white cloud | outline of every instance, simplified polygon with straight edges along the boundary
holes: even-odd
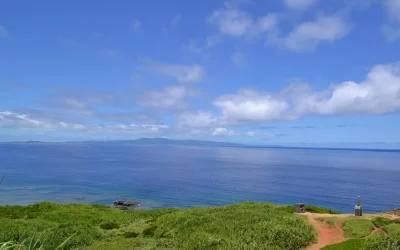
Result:
[[[209,18],[209,22],[216,25],[221,33],[233,36],[241,36],[245,34],[251,27],[253,22],[251,16],[246,12],[238,10],[232,9],[223,9],[221,10],[217,10],[213,12],[213,13]]]
[[[394,20],[400,21],[400,1],[398,0],[386,0],[385,4],[386,4],[387,9],[391,18]]]
[[[385,25],[382,27],[382,31],[385,37],[389,42],[393,42],[399,39],[400,37],[400,24],[398,25]]]
[[[252,2],[252,0],[226,0],[225,3],[224,2],[226,8],[237,8],[241,5],[246,4],[248,4]]]
[[[7,38],[8,36],[8,32],[1,24],[0,26],[0,38]]]
[[[239,52],[234,52],[236,53],[232,54],[231,58],[230,58],[232,63],[237,66],[242,67],[240,66],[245,66],[247,64],[245,55],[243,53]]]
[[[150,67],[157,73],[176,78],[177,81],[182,83],[191,82],[197,82],[203,80],[203,79],[205,75],[205,71],[202,66],[198,65],[199,64],[191,65],[168,64],[167,64],[151,62]]]
[[[384,35],[389,42],[397,41],[400,37],[400,0],[385,0],[384,3],[388,13],[389,17],[389,22],[382,27],[382,31]]]
[[[369,72],[365,80],[359,83],[349,81],[334,85],[322,91],[313,91],[309,85],[305,84],[293,84],[277,93],[259,92],[247,89],[241,90],[234,94],[228,94],[218,97],[214,102],[215,107],[220,111],[215,114],[211,112],[206,112],[192,113],[184,117],[184,124],[188,127],[201,127],[224,126],[282,120],[293,120],[308,115],[328,115],[351,114],[382,114],[394,112],[400,108],[400,64],[388,65],[377,65]]]
[[[256,122],[288,119],[288,116],[284,117],[281,115],[286,113],[289,108],[289,104],[285,100],[281,100],[268,93],[258,93],[252,90],[241,90],[234,94],[223,95],[214,101],[214,105],[220,109],[222,116],[219,122],[226,124],[230,124],[252,122]]]
[[[177,121],[177,127],[181,129],[194,128],[198,128],[209,127],[216,123],[217,122],[217,118],[212,114],[212,112],[199,111],[197,112],[189,113],[189,112],[181,114],[178,118]]]
[[[215,128],[212,133],[213,136],[232,136],[236,134],[231,130],[225,129],[227,128],[220,127],[219,128]]]
[[[328,16],[324,17],[318,17],[315,21],[302,23],[295,27],[293,31],[288,34],[288,36],[282,39],[282,44],[288,48],[294,50],[308,50],[312,49],[322,42],[333,42],[342,38],[347,35],[350,29],[349,25],[340,17],[336,16]]]
[[[400,69],[399,65],[377,65],[369,73],[365,81],[358,83],[350,81],[335,85],[323,92],[315,92],[295,93],[294,103],[296,106],[296,112],[300,114],[320,114],[324,115],[345,114],[381,114],[393,112],[400,108]]]
[[[272,137],[276,135],[272,134],[263,132],[255,131],[249,131],[244,134],[251,137]]]
[[[143,94],[139,97],[138,104],[145,107],[164,109],[183,109],[187,108],[188,104],[183,100],[187,97],[196,95],[196,90],[193,89],[186,86],[180,85],[173,85],[165,87],[162,91],[149,91]]]
[[[172,19],[168,25],[168,26],[164,28],[164,32],[167,32],[172,30],[176,28],[181,21],[182,17],[181,14],[176,14]]]
[[[188,45],[187,46],[188,50],[194,53],[198,53],[198,54],[202,53],[204,49],[201,46],[197,45],[195,41],[194,40],[190,40]]]
[[[316,4],[317,4],[318,0],[284,0],[285,5],[290,8],[295,9],[305,9],[310,7]]]
[[[215,35],[211,36],[207,36],[206,39],[206,44],[209,48],[210,47],[220,42],[221,41],[221,37],[218,35]]]
[[[135,19],[132,19],[129,24],[130,28],[131,31],[136,32],[140,32],[142,29],[142,24],[139,20]]]
[[[88,125],[77,123],[72,123],[54,119],[49,119],[46,117],[41,117],[23,113],[19,113],[8,111],[0,112],[0,128],[28,129],[46,131],[50,132],[53,131],[70,131],[90,133],[103,133],[122,134],[126,133],[139,134],[151,134],[166,131],[169,127],[168,125],[158,124],[125,124],[103,125]]]
[[[79,130],[85,127],[84,125],[80,124],[67,123],[62,121],[53,121],[44,118],[34,117],[28,114],[21,114],[13,112],[8,111],[0,112],[0,127],[3,128],[32,129],[49,130],[62,129]]]
[[[228,9],[221,9],[214,11],[208,19],[207,19],[210,24],[215,25],[220,33],[226,35],[235,37],[250,36],[250,37],[260,35],[271,30],[275,29],[277,22],[277,16],[274,14],[270,14],[262,16],[255,20],[250,13],[236,9],[226,8]]]

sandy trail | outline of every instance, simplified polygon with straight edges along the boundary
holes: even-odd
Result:
[[[343,218],[345,219],[354,216],[350,214],[322,214],[304,213],[299,215],[304,215],[308,217],[308,223],[312,225],[318,232],[318,242],[306,248],[306,250],[318,250],[326,246],[339,243],[346,240],[344,236],[344,231],[339,223],[335,223],[334,226],[328,224],[328,223],[317,220],[317,218],[326,217],[330,217]],[[387,218],[392,219],[399,219],[400,216],[389,213],[381,213],[377,214],[367,214],[362,217],[366,219],[371,219],[378,216]],[[367,238],[377,231],[383,230],[376,227]],[[385,235],[388,234],[384,231]]]
[[[308,217],[308,223],[312,225],[318,232],[318,242],[305,249],[308,250],[318,250],[326,246],[334,244],[341,242],[345,240],[344,233],[344,232],[340,225],[336,222],[334,226],[332,226],[327,223],[316,220],[317,217],[321,217],[310,213],[305,213]]]

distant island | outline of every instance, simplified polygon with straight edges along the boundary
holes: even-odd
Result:
[[[23,143],[30,144],[72,143],[125,143],[137,145],[154,145],[177,146],[188,146],[211,147],[235,147],[258,148],[283,149],[299,149],[322,150],[356,151],[385,152],[400,152],[400,145],[395,144],[396,147],[384,147],[384,143],[381,148],[376,147],[376,143],[371,145],[375,145],[375,147],[371,146],[370,147],[368,143],[363,146],[356,144],[346,144],[340,147],[339,145],[333,144],[301,144],[303,145],[296,144],[274,145],[255,145],[227,142],[216,141],[198,140],[184,140],[164,138],[141,138],[133,140],[110,140],[70,141],[60,142],[28,141],[23,141],[1,142],[0,143],[6,143],[19,144]]]

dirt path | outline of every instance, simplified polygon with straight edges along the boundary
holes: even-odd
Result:
[[[344,232],[340,225],[336,222],[334,226],[329,225],[329,224],[316,220],[316,216],[313,214],[307,214],[308,218],[308,223],[312,225],[318,232],[318,242],[305,249],[308,250],[318,250],[324,247],[329,245],[338,243],[345,240],[344,233]]]

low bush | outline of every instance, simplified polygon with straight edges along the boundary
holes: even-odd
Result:
[[[113,221],[107,221],[109,222],[105,222],[101,224],[100,223],[100,228],[106,230],[118,229],[120,226],[117,222]]]
[[[381,235],[378,237],[372,237],[366,240],[366,241],[363,247],[363,250],[399,250],[400,248],[400,242],[399,240],[389,236],[390,237],[385,237],[385,235]]]
[[[381,217],[375,217],[371,220],[376,227],[381,228],[385,226],[393,223],[393,221],[387,218]]]
[[[305,208],[306,212],[316,213],[323,214],[340,214],[340,212],[335,210],[333,210],[329,208],[319,207],[311,205],[306,205]]]
[[[400,241],[400,224],[391,224],[386,226],[382,229],[387,232],[391,237]]]
[[[129,232],[125,232],[124,235],[125,238],[135,238],[140,235],[140,234],[134,231],[127,231]]]
[[[343,224],[343,228],[346,237],[355,238],[361,238],[369,236],[374,228],[374,224],[369,220],[359,219],[354,219],[346,221]]]
[[[281,209],[277,206],[272,204],[252,203],[243,203],[222,207],[189,209],[160,217],[155,223],[158,227],[155,231],[155,236],[168,238],[173,240],[178,248],[187,249],[286,249],[291,250],[303,248],[315,240],[315,232],[312,226],[308,225],[303,219]]]
[[[76,204],[60,205],[49,203],[41,203],[29,206],[10,206],[0,207],[0,243],[8,242],[18,244],[29,238],[38,246],[37,250],[54,250],[67,239],[63,247],[64,250],[79,249],[93,250],[106,249],[148,249],[168,248],[179,249],[254,249],[289,250],[300,249],[305,247],[316,240],[316,232],[312,226],[307,224],[305,218],[293,214],[293,208],[285,207],[274,204],[249,202],[220,207],[181,209],[163,209],[123,211],[100,205],[80,205]]]
[[[320,250],[363,250],[363,247],[365,243],[365,240],[363,239],[351,239],[340,243],[324,247]]]

